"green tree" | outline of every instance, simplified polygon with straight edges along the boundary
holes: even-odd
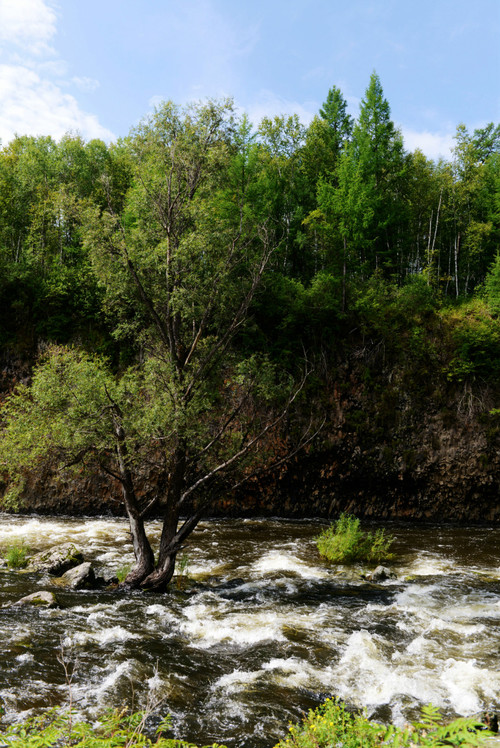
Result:
[[[496,315],[500,315],[500,254],[497,254],[495,260],[490,269],[485,281],[485,289],[487,302],[492,312]]]
[[[397,270],[399,246],[401,238],[399,229],[405,213],[404,186],[406,165],[402,137],[391,120],[389,102],[385,99],[379,77],[373,72],[364,97],[361,102],[359,119],[354,127],[350,157],[355,163],[355,170],[359,172],[360,178],[357,182],[356,189],[365,191],[365,197],[361,200],[371,205],[371,221],[366,226],[359,244],[363,257],[363,265],[366,271],[380,270],[388,275],[394,275]]]
[[[276,248],[260,203],[252,198],[252,150],[244,127],[237,127],[230,102],[210,102],[181,109],[167,102],[131,132],[127,145],[135,174],[122,210],[116,210],[111,193],[106,210],[90,206],[85,217],[85,243],[91,253],[95,269],[106,288],[108,309],[115,315],[115,335],[134,341],[140,365],[115,379],[100,360],[58,350],[35,374],[33,388],[11,398],[5,411],[4,454],[18,454],[17,462],[9,462],[9,470],[19,473],[31,453],[37,459],[46,444],[65,464],[92,458],[99,467],[119,480],[133,538],[136,564],[125,580],[127,584],[162,591],[174,573],[176,554],[207,509],[223,491],[230,490],[253,474],[258,446],[258,463],[268,467],[287,458],[279,433],[283,419],[301,387],[292,388],[289,375],[280,375],[264,356],[245,355],[239,345],[253,302]],[[144,528],[144,512],[155,503],[162,507],[163,527],[156,562]],[[136,486],[141,468],[154,463],[158,492],[141,503]],[[179,526],[180,514],[188,516]],[[69,399],[65,392],[72,382]]]

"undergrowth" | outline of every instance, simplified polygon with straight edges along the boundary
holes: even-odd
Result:
[[[76,720],[71,710],[61,712],[55,709],[21,723],[10,726],[4,732],[0,732],[0,748],[98,748],[184,748],[197,748],[194,744],[180,740],[168,738],[162,734],[171,726],[170,715],[162,720],[158,726],[154,737],[149,737],[145,732],[147,712],[137,712],[129,715],[126,710],[108,712],[98,723],[89,723]],[[215,743],[204,748],[226,748]]]
[[[378,563],[391,558],[390,548],[394,540],[393,536],[388,536],[383,529],[379,529],[372,533],[363,531],[360,526],[360,520],[353,516],[343,513],[335,523],[323,530],[315,540],[320,554],[329,561],[335,563],[349,563],[359,561]]]
[[[337,746],[344,748],[377,748],[381,746],[389,746],[395,748],[437,748],[441,746],[479,746],[491,733],[483,730],[483,725],[475,718],[459,718],[448,724],[443,724],[439,710],[431,705],[423,707],[421,720],[403,728],[382,725],[369,720],[365,716],[348,712],[342,703],[332,699],[328,699],[321,707],[309,711],[308,715],[300,725],[290,727],[288,735],[277,744],[274,748],[331,748]]]
[[[2,554],[8,567],[12,569],[20,569],[26,567],[28,560],[27,556],[28,552],[28,548],[22,543],[15,542],[4,549],[3,554]]]
[[[349,712],[341,702],[328,698],[322,706],[310,711],[301,724],[290,727],[288,734],[274,748],[380,748],[384,746],[395,748],[436,748],[447,746],[467,748],[482,745],[485,738],[491,735],[476,718],[459,718],[448,724],[443,724],[439,710],[431,705],[423,707],[421,720],[401,728],[379,724],[368,719],[363,715]],[[165,737],[164,732],[172,726],[169,716],[161,720],[153,737],[146,735],[146,722],[150,713],[140,712],[130,714],[125,710],[108,712],[99,722],[92,724],[77,720],[71,709],[63,712],[55,709],[0,731],[0,748],[138,748],[197,748],[194,744],[181,740]],[[222,745],[213,743],[203,748],[226,748]]]

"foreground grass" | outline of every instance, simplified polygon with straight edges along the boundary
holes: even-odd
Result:
[[[8,727],[0,733],[0,747],[27,748],[149,748],[197,748],[194,744],[166,737],[162,734],[171,727],[171,721],[169,716],[162,720],[156,729],[154,737],[150,737],[145,732],[148,715],[144,712],[129,714],[125,710],[108,712],[99,722],[91,724],[81,721],[77,721],[71,711],[61,712],[56,709],[48,711],[42,715]],[[203,748],[226,748],[216,744]]]
[[[442,725],[439,711],[432,706],[424,707],[421,721],[404,728],[388,727],[369,720],[365,716],[348,712],[342,703],[329,699],[320,707],[310,711],[301,724],[291,727],[288,734],[274,748],[376,748],[380,746],[392,746],[396,748],[436,748],[440,746],[479,746],[490,734],[475,718],[460,718],[447,725]],[[71,711],[63,712],[52,710],[43,715],[9,727],[0,733],[0,747],[5,748],[150,748],[197,748],[194,744],[166,737],[162,734],[171,727],[170,717],[165,718],[157,726],[154,737],[149,737],[145,732],[148,716],[144,711],[129,715],[124,710],[109,712],[100,722],[92,724],[74,720]],[[221,745],[214,743],[203,748],[226,748]]]

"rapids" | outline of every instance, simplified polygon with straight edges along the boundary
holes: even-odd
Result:
[[[173,714],[174,735],[202,744],[217,740],[235,748],[269,748],[286,732],[288,722],[333,693],[352,705],[365,706],[373,718],[401,723],[418,715],[420,705],[430,702],[441,707],[447,716],[474,714],[486,708],[500,710],[500,528],[391,527],[396,539],[392,568],[398,577],[376,585],[361,580],[360,568],[327,568],[318,557],[313,539],[320,529],[319,523],[261,520],[203,522],[189,540],[187,587],[164,594],[127,593],[111,591],[55,591],[63,607],[50,610],[5,607],[10,603],[38,589],[51,589],[51,579],[0,569],[0,701],[10,722],[47,706],[72,703],[89,719],[111,706],[126,704],[135,710],[162,701],[156,712]],[[22,540],[34,551],[72,540],[96,568],[115,570],[134,559],[126,522],[107,518],[49,518],[2,515],[0,519],[0,548]],[[154,522],[148,527],[153,537],[159,538],[160,525]],[[71,676],[69,684],[61,658]]]

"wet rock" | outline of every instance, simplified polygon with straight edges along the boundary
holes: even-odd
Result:
[[[52,608],[59,607],[57,599],[53,592],[43,590],[36,592],[24,597],[13,603],[11,607],[20,606],[35,606]]]
[[[93,588],[95,584],[95,574],[90,562],[85,562],[65,572],[60,579],[61,584],[73,590],[77,590],[87,588]]]
[[[119,580],[113,571],[108,570],[104,569],[100,569],[100,572],[95,578],[94,586],[99,588],[115,586],[119,584]]]
[[[485,725],[487,729],[494,733],[498,733],[499,729],[498,721],[498,717],[495,713],[486,712],[483,716],[483,720],[482,720]]]
[[[386,567],[379,565],[372,573],[372,574],[367,577],[368,581],[375,582],[379,582],[384,581],[388,579],[395,579],[396,575],[391,570]]]
[[[73,543],[68,543],[37,554],[30,558],[27,569],[29,571],[44,572],[54,576],[60,576],[70,569],[83,563],[83,556],[81,552]]]

